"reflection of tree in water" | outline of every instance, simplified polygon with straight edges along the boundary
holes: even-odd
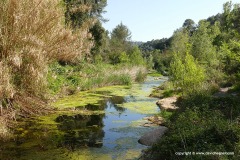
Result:
[[[106,104],[106,107],[114,107],[116,110],[117,111],[121,113],[125,111],[126,109],[127,108],[120,107],[116,104],[121,104],[125,102],[125,101],[124,97],[120,96],[114,96],[110,98],[109,98]]]
[[[102,142],[104,135],[104,131],[102,130],[103,124],[103,120],[104,114],[100,115],[81,115],[69,116],[65,115],[59,116],[56,120],[56,122],[61,123],[58,125],[58,129],[64,132],[64,134],[61,145],[68,147],[71,149],[75,149],[75,148],[84,146],[95,147],[102,147]]]
[[[104,136],[103,125],[104,127],[103,120],[104,116],[105,118],[105,114],[95,115],[82,115],[78,114],[78,115],[71,116],[63,115],[56,118],[56,122],[59,122],[58,129],[64,132],[64,135],[62,140],[61,141],[61,145],[69,148],[73,150],[74,149],[78,147],[86,146],[91,147],[102,147],[103,143],[102,142]],[[125,101],[124,97],[118,96],[114,96],[112,97],[111,97],[101,101],[100,100],[98,104],[89,104],[83,107],[77,107],[77,109],[83,109],[92,111],[101,110],[103,111],[109,107],[114,109],[119,112],[119,115],[125,111],[126,109],[118,106],[115,104],[121,104]]]

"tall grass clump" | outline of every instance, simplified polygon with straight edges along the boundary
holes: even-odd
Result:
[[[83,62],[77,65],[73,65],[69,64],[63,66],[57,62],[50,64],[48,79],[48,88],[50,89],[50,93],[59,94],[72,94],[78,91],[83,90],[88,90],[94,88],[105,86],[116,85],[130,85],[134,82],[145,78],[147,71],[144,66],[129,66],[120,64],[118,65],[103,64],[103,63],[94,64]]]
[[[85,22],[82,28],[74,31],[65,26],[64,17],[64,6],[60,0],[2,0],[0,3],[0,80],[0,99],[1,115],[5,115],[10,111],[19,111],[25,115],[39,113],[44,109],[39,107],[45,105],[44,100],[47,83],[47,79],[48,67],[51,62],[56,60],[76,63],[86,53],[88,53],[93,45],[93,42],[89,40],[91,36],[88,31],[93,22],[89,21]]]

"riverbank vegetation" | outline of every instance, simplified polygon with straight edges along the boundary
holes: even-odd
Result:
[[[161,40],[158,44],[165,43],[163,50],[150,50],[145,53],[152,54],[156,52],[161,52],[156,67],[161,66],[158,70],[169,75],[169,82],[155,90],[153,95],[163,97],[175,95],[179,97],[176,104],[179,108],[169,119],[165,125],[169,128],[169,132],[156,144],[149,150],[151,159],[239,159],[240,133],[239,125],[240,107],[239,73],[240,69],[240,47],[240,32],[239,27],[240,5],[228,2],[223,5],[223,11],[224,12],[200,21],[196,24],[191,20],[187,18],[182,27],[176,30],[171,38]],[[206,155],[213,152],[224,153],[231,153],[231,155],[225,154],[224,155],[214,154]],[[197,155],[195,153],[204,153]]]
[[[0,128],[0,136],[5,140],[8,132],[13,126],[8,124],[13,120],[34,115],[39,115],[51,112],[53,109],[48,102],[55,97],[63,96],[69,94],[98,87],[119,84],[130,85],[136,81],[143,81],[146,75],[147,68],[146,61],[138,47],[131,44],[131,32],[127,27],[121,23],[110,33],[102,27],[102,22],[107,21],[101,16],[107,4],[107,0],[94,1],[44,0],[29,0],[25,1],[21,0],[5,0],[0,2],[0,108],[0,121],[2,122]]]

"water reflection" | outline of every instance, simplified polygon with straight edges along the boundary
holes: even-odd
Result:
[[[64,132],[63,140],[61,145],[73,150],[78,147],[88,146],[89,147],[101,147],[102,145],[102,140],[104,136],[104,131],[102,130],[103,124],[103,120],[104,114],[98,115],[81,115],[77,114],[79,115],[71,116],[63,115],[56,118],[56,122],[60,123],[59,124],[57,129]]]
[[[73,116],[63,115],[57,117],[55,121],[59,123],[57,127],[59,128],[57,129],[61,131],[64,133],[60,146],[70,148],[68,149],[73,150],[80,147],[95,147],[99,148],[103,146],[103,140],[105,133],[103,129],[104,125],[103,120],[105,118],[105,114],[83,115],[78,114]],[[95,111],[99,110],[102,111],[108,108],[110,109],[113,108],[113,110],[118,112],[119,116],[126,110],[125,108],[117,106],[117,104],[121,104],[125,101],[123,97],[119,96],[114,96],[99,102],[98,104],[89,104],[83,107],[77,107],[77,109],[82,109],[91,111]]]

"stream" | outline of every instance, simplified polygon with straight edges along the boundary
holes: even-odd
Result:
[[[19,127],[14,130],[14,141],[1,144],[0,149],[0,160],[39,160],[43,159],[54,160],[109,160],[138,159],[142,151],[148,147],[138,143],[138,140],[143,134],[152,130],[158,126],[146,127],[142,125],[148,121],[143,118],[155,114],[159,112],[159,107],[155,104],[157,99],[148,96],[154,87],[158,86],[166,80],[152,77],[147,77],[146,81],[140,84],[134,84],[130,87],[126,86],[119,86],[105,87],[62,98],[52,105],[57,108],[64,108],[64,110],[51,115],[34,118],[30,118],[21,122]]]

